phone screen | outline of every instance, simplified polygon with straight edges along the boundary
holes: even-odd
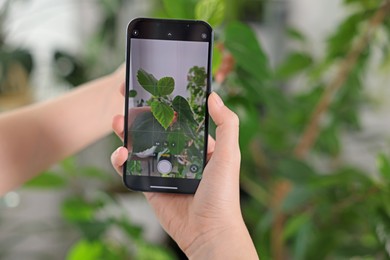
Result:
[[[134,26],[129,30],[128,79],[127,94],[126,143],[129,153],[124,174],[128,176],[142,176],[166,178],[193,179],[201,179],[206,157],[208,117],[206,102],[210,87],[209,75],[211,40],[212,34],[208,27],[198,23],[168,21],[168,25],[164,20],[149,21]]]

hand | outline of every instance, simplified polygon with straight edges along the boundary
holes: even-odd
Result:
[[[217,94],[213,93],[209,97],[208,103],[210,116],[217,125],[216,134],[216,142],[211,138],[209,138],[208,156],[209,160],[204,170],[202,179],[195,195],[166,194],[162,193],[144,193],[148,201],[153,208],[163,227],[189,258],[200,259],[218,258],[225,259],[258,259],[257,254],[242,218],[239,199],[239,185],[240,153],[238,141],[238,133],[239,121],[237,116],[225,106]],[[111,155],[112,164],[119,174],[122,174],[122,166],[128,155],[126,147],[120,147]],[[123,116],[116,116],[113,121],[113,130],[123,139],[123,126],[124,120]]]

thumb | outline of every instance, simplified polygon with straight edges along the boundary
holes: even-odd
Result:
[[[223,102],[219,96],[214,92],[209,95],[208,103],[209,113],[212,119],[215,123],[217,127],[216,130],[216,142],[214,152],[211,160],[215,160],[219,162],[228,162],[228,165],[235,166],[240,164],[240,152],[238,138],[239,140],[239,121],[238,117],[235,113],[225,106]]]
[[[240,161],[240,152],[238,140],[239,132],[239,121],[237,115],[225,106],[223,102],[216,93],[209,94],[208,103],[209,114],[217,126],[216,131],[216,138],[214,151],[204,170],[202,180],[200,183],[197,196],[207,195],[206,201],[213,202],[210,198],[215,198],[220,199],[231,206],[236,204],[236,208],[239,212],[239,183]],[[215,204],[219,205],[220,201]],[[228,204],[232,202],[235,204]]]

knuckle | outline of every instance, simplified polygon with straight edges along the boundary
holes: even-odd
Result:
[[[230,123],[236,126],[239,126],[239,118],[237,114],[232,111],[231,110],[230,120],[228,121],[232,122]]]

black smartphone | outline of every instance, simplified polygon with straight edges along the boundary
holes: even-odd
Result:
[[[123,167],[123,181],[129,189],[139,191],[167,192],[174,193],[195,193],[201,179],[206,162],[208,133],[208,118],[207,99],[210,92],[211,78],[211,57],[213,37],[213,30],[206,22],[194,20],[178,20],[138,18],[131,21],[127,28],[126,79],[124,145],[129,151],[128,158]]]

